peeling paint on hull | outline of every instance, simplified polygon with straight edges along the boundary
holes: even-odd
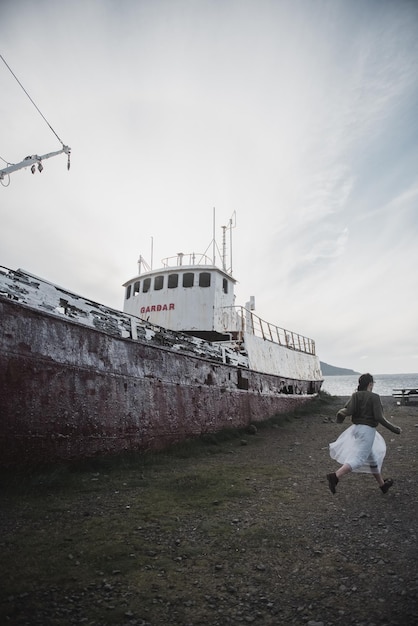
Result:
[[[85,458],[100,454],[113,454],[128,450],[161,449],[177,441],[230,427],[242,427],[292,409],[315,396],[282,393],[297,382],[181,353],[140,341],[118,338],[107,333],[36,310],[11,300],[0,298],[0,315],[2,322],[0,341],[0,465],[13,466]],[[299,380],[299,393],[320,391],[320,383],[306,382],[307,389],[301,389]]]

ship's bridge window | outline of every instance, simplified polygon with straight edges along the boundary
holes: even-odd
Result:
[[[151,279],[149,278],[145,278],[143,282],[142,292],[145,293],[149,292],[151,284]]]
[[[224,278],[223,281],[223,291],[226,295],[228,292],[228,280]]]
[[[170,289],[177,288],[178,286],[178,281],[179,275],[177,274],[169,274],[168,277],[168,288]]]
[[[183,273],[183,287],[189,288],[194,286],[194,273],[187,272],[189,273]]]
[[[210,287],[211,281],[211,274],[208,272],[201,272],[199,275],[199,286],[202,287]]]
[[[156,276],[154,280],[154,290],[159,290],[163,289],[164,280],[164,276]]]
[[[134,284],[133,293],[134,296],[138,295],[138,294],[140,291],[140,281],[136,281]]]
[[[126,289],[126,300],[130,299],[131,293],[131,285],[128,285]]]

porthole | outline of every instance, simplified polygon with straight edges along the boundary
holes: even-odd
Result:
[[[177,288],[178,286],[178,281],[179,275],[177,274],[169,274],[168,279],[168,288],[170,289]]]
[[[194,274],[189,272],[183,274],[183,282],[182,280],[183,287],[188,288],[193,287],[194,283]]]
[[[208,272],[203,272],[199,273],[199,286],[202,287],[210,287],[211,283],[211,274]]]
[[[160,275],[162,276],[156,276],[154,280],[154,290],[162,290],[163,288],[164,280],[164,276]]]

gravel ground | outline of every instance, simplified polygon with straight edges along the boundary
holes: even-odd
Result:
[[[240,475],[245,488],[241,496],[218,498],[209,510],[192,505],[180,516],[174,529],[161,519],[137,520],[133,526],[136,551],[149,552],[136,570],[93,571],[88,584],[69,578],[46,587],[34,581],[30,588],[14,597],[1,598],[3,623],[36,626],[83,624],[134,626],[224,626],[232,624],[334,626],[410,626],[418,624],[418,554],[417,533],[418,497],[417,474],[418,406],[398,407],[391,398],[382,398],[386,416],[404,430],[399,437],[380,427],[387,444],[383,476],[394,478],[394,486],[384,496],[371,475],[353,474],[341,479],[334,496],[328,489],[326,474],[339,466],[328,457],[328,446],[349,423],[338,425],[333,417],[346,399],[334,398],[323,404],[313,415],[304,415],[282,426],[265,428],[245,437],[221,457],[204,455],[175,464],[173,475],[180,470],[194,476],[203,471],[209,475],[220,464],[236,478]],[[10,512],[0,520],[3,538],[13,536],[13,520]],[[101,517],[115,505],[115,495],[101,501]],[[79,516],[86,515],[86,503],[78,502]],[[19,527],[26,522],[20,516]]]

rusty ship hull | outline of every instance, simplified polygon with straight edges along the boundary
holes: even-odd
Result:
[[[228,428],[243,427],[293,409],[311,399],[320,390],[321,380],[300,380],[263,373],[232,363],[220,348],[198,338],[156,326],[133,316],[87,300],[22,271],[3,268],[0,272],[0,314],[1,324],[0,347],[0,462],[2,466],[42,463],[85,458],[100,454],[113,454],[135,450],[157,450],[179,441]]]

